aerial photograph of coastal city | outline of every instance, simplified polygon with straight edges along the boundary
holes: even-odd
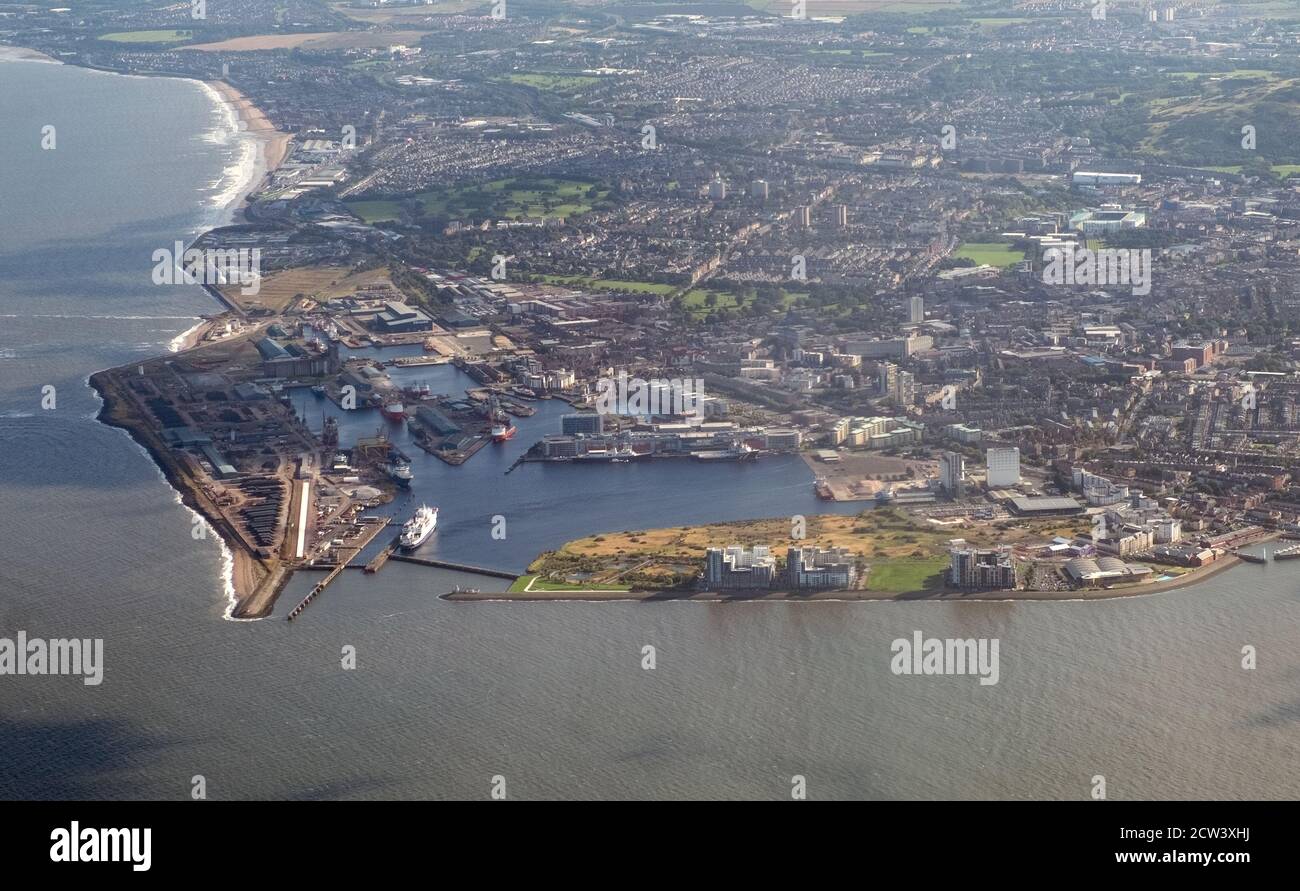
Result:
[[[1300,0],[57,0],[0,0],[0,800],[27,801],[1294,801],[1300,785]]]

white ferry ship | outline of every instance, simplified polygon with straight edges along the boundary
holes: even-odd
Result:
[[[435,529],[438,515],[438,508],[425,505],[419,508],[411,519],[404,526],[399,541],[402,548],[413,549],[421,545]]]

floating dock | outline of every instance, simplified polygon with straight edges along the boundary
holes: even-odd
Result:
[[[1269,559],[1267,553],[1262,555],[1256,554],[1252,554],[1240,551],[1234,551],[1234,556],[1246,562],[1260,564],[1267,564]]]

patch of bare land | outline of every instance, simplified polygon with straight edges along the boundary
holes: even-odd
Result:
[[[38,51],[23,47],[0,45],[0,60],[16,60],[43,61],[56,63],[59,61]]]
[[[313,50],[333,50],[381,48],[399,44],[416,44],[425,34],[419,31],[381,31],[355,31],[262,35],[235,38],[211,43],[188,45],[180,49],[213,52],[238,52],[301,48]]]
[[[398,23],[410,27],[418,26],[423,20],[438,16],[461,14],[481,9],[485,15],[491,8],[490,0],[432,0],[434,2],[415,6],[393,7],[378,9],[364,7],[346,2],[330,4],[332,9],[354,20],[375,24],[385,24]]]
[[[374,287],[393,287],[387,269],[382,267],[355,272],[346,267],[318,265],[292,268],[271,273],[264,277],[256,294],[243,294],[239,284],[227,285],[221,289],[223,297],[247,311],[257,308],[264,308],[278,314],[287,310],[297,298],[310,298],[321,302],[353,295],[357,290]]]
[[[926,478],[939,476],[937,461],[907,459],[872,453],[856,453],[846,451],[837,453],[839,461],[824,462],[817,459],[815,453],[805,453],[802,457],[817,476],[824,479],[835,501],[864,501],[874,499],[879,491],[887,487],[901,488],[922,483]]]

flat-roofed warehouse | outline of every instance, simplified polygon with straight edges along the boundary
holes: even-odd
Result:
[[[433,327],[433,319],[421,309],[396,301],[386,301],[383,310],[377,314],[372,326],[375,330],[385,333],[405,333],[417,331],[430,331]]]
[[[1048,496],[1046,497],[1014,497],[1006,500],[1006,504],[1013,513],[1020,516],[1042,517],[1047,516],[1070,516],[1084,513],[1084,507],[1072,498],[1063,496]]]

